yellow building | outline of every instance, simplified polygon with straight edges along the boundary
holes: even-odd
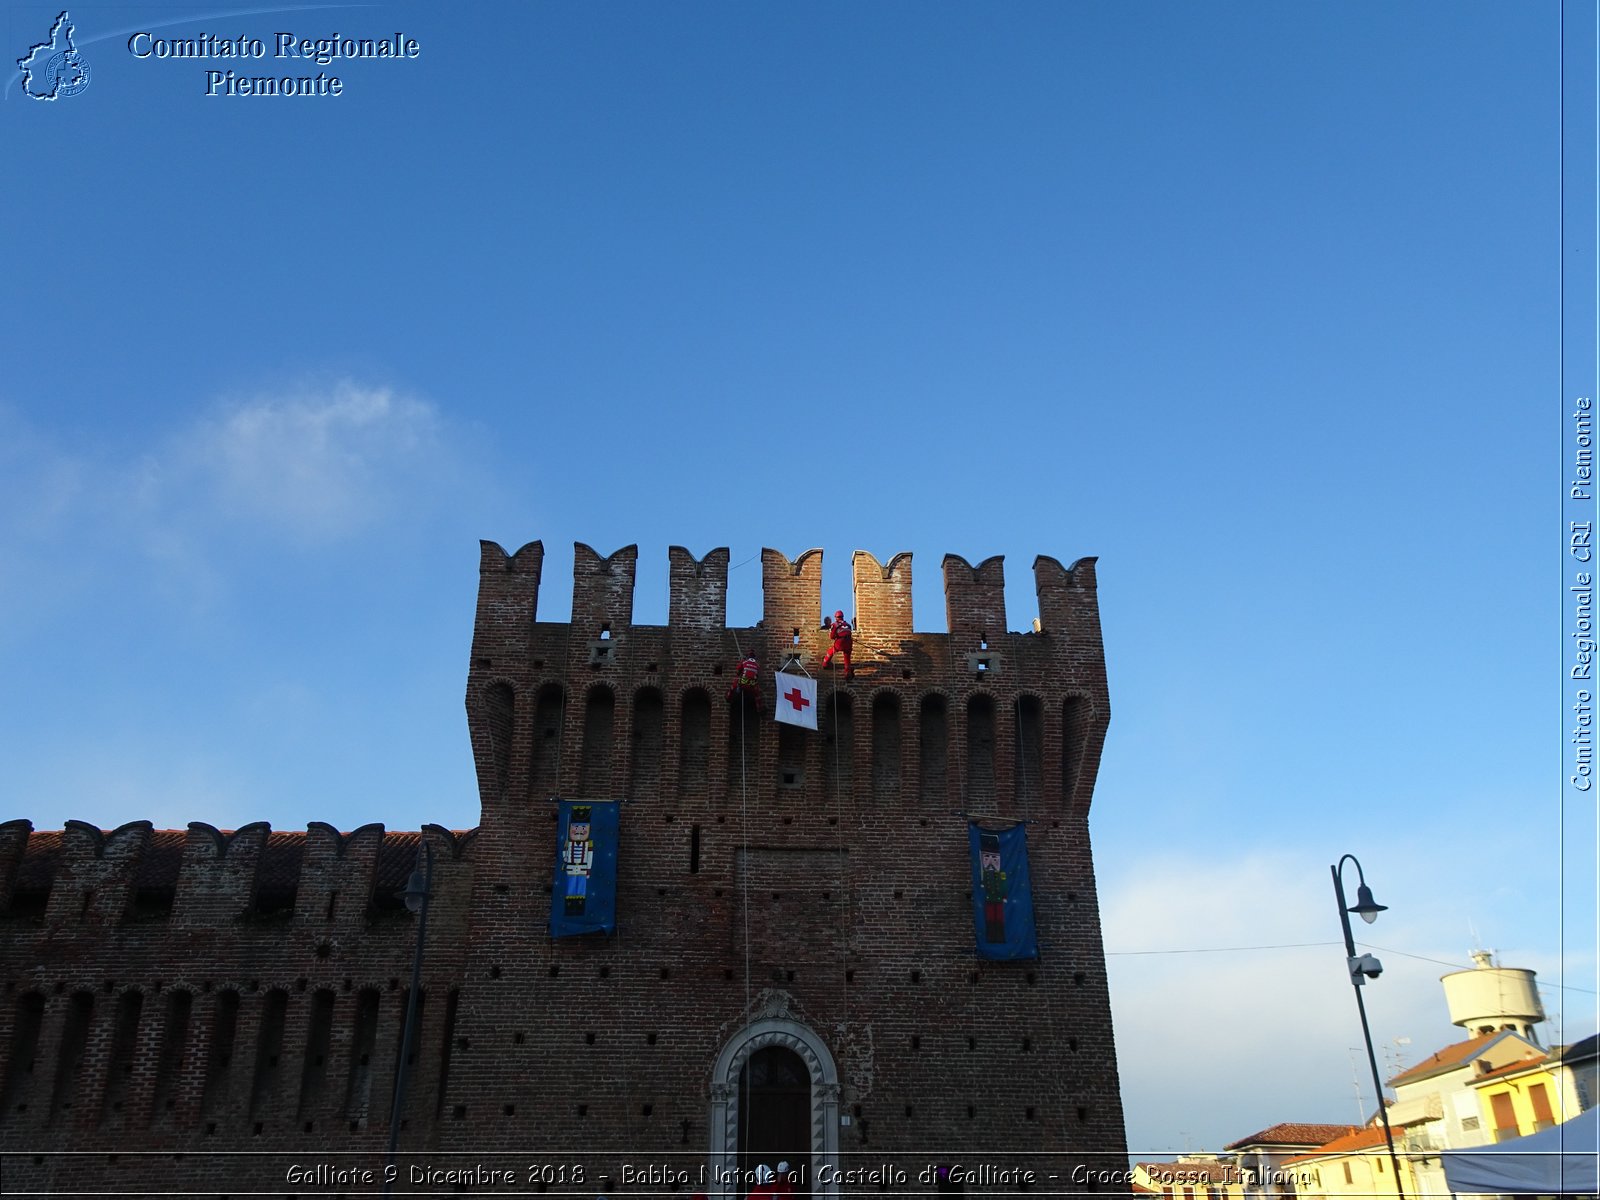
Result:
[[[1301,1200],[1335,1200],[1342,1197],[1372,1198],[1396,1195],[1395,1174],[1381,1125],[1354,1129],[1314,1150],[1287,1160],[1283,1165],[1286,1170],[1293,1171],[1303,1180],[1297,1193]],[[1401,1159],[1402,1188],[1407,1195],[1416,1195],[1415,1188]]]
[[[1496,1142],[1507,1141],[1552,1127],[1562,1119],[1561,1081],[1554,1074],[1549,1056],[1539,1051],[1520,1061],[1482,1072],[1470,1085],[1476,1093],[1483,1126]]]

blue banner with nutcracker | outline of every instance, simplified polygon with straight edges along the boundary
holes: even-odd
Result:
[[[614,801],[560,801],[550,920],[551,937],[563,937],[615,930],[615,894],[620,805]]]
[[[1003,829],[983,828],[977,821],[969,821],[969,841],[972,875],[972,891],[977,955],[990,960],[1032,959],[1038,957],[1025,827],[1019,823]]]

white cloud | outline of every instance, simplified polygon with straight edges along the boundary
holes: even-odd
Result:
[[[429,403],[346,381],[325,388],[305,390],[289,396],[264,396],[227,407],[177,437],[164,459],[149,461],[141,473],[141,490],[154,489],[172,496],[197,486],[199,503],[213,502],[229,517],[256,522],[294,536],[321,542],[348,536],[410,503],[415,491],[426,490],[448,467],[449,454],[440,417]]]

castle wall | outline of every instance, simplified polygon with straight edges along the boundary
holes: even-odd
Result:
[[[792,654],[814,675],[829,642],[820,617],[845,602],[821,597],[821,553],[762,552],[763,622],[753,629],[725,627],[728,551],[670,551],[669,625],[632,624],[636,547],[603,557],[578,546],[571,623],[537,620],[541,543],[511,554],[485,542],[465,703],[483,810],[476,832],[241,828],[31,831],[23,821],[0,824],[0,1048],[0,1151],[93,1149],[106,1156],[46,1156],[25,1166],[29,1184],[138,1187],[181,1176],[192,1190],[286,1187],[285,1172],[317,1150],[340,1149],[346,1165],[379,1166],[388,1135],[417,925],[396,898],[427,844],[434,861],[419,1018],[399,1141],[423,1165],[502,1155],[521,1172],[526,1147],[581,1148],[581,1159],[551,1159],[541,1180],[553,1191],[620,1192],[623,1167],[663,1169],[650,1194],[719,1190],[697,1180],[730,1092],[712,1068],[759,1015],[806,1034],[832,1065],[828,1134],[843,1164],[879,1158],[920,1171],[927,1146],[1024,1153],[1041,1170],[1125,1147],[1087,817],[1109,712],[1092,562],[1035,561],[1041,633],[1006,632],[1002,560],[945,559],[948,634],[913,630],[910,555],[853,557],[856,677],[821,674],[817,734],[773,725],[771,671]],[[548,928],[557,797],[622,800],[616,936],[551,940]],[[965,813],[1027,822],[1041,958],[994,964],[974,957]],[[740,651],[759,655],[767,717],[724,700]]]

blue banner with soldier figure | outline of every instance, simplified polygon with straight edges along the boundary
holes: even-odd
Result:
[[[615,930],[615,894],[620,805],[614,801],[560,801],[550,920],[551,937],[563,937]]]
[[[983,829],[977,822],[969,822],[969,845],[971,860],[973,909],[978,956],[994,960],[1032,959],[1038,957],[1025,829],[1020,823],[1002,830]]]

